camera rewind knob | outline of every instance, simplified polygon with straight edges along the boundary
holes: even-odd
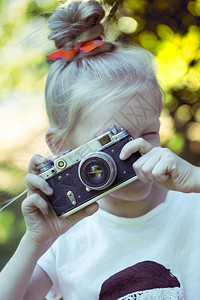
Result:
[[[37,166],[37,168],[40,172],[41,173],[42,173],[50,169],[51,169],[54,164],[53,161],[49,160],[47,160],[47,161]]]

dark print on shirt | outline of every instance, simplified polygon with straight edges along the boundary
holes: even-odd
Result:
[[[167,269],[162,265],[152,261],[145,261],[136,264],[121,271],[112,276],[103,283],[99,297],[99,300],[105,300],[130,299],[134,300],[139,299],[157,299],[161,300],[168,299],[175,299],[179,300],[183,299],[183,296],[178,279]]]

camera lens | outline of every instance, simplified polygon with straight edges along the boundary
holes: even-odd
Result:
[[[80,163],[79,166],[79,177],[83,184],[91,189],[96,190],[100,190],[104,189],[108,187],[112,184],[116,177],[117,173],[117,168],[115,162],[111,156],[105,153],[101,153],[98,152],[87,155]]]
[[[108,180],[109,172],[109,166],[103,161],[99,159],[100,160],[93,160],[93,159],[88,161],[83,165],[82,169],[82,173],[81,174],[84,179],[84,183],[85,182],[87,181],[88,183],[96,185],[96,184],[100,184],[105,181]]]

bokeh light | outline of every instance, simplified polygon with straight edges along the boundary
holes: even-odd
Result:
[[[188,122],[191,118],[192,117],[191,113],[191,109],[189,105],[184,104],[184,105],[179,106],[177,110],[176,109],[175,118],[179,121],[177,122],[182,123],[184,124]]]
[[[188,125],[186,133],[189,140],[197,142],[200,142],[200,124],[193,122],[192,122]]]
[[[199,15],[200,17],[200,1],[198,0],[194,1],[189,1],[187,7],[188,11],[193,15],[198,17]]]
[[[130,34],[136,31],[138,24],[136,20],[130,17],[123,16],[125,17],[120,17],[118,21],[118,26],[121,32],[123,32],[127,34]]]

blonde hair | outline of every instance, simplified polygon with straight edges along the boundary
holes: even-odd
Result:
[[[154,65],[154,57],[146,50],[138,46],[129,47],[124,49],[115,43],[107,42],[89,53],[80,53],[69,59],[56,61],[51,65],[49,74],[47,79],[45,95],[46,101],[46,107],[51,127],[58,129],[60,136],[70,137],[77,120],[86,117],[95,107],[101,103],[105,105],[108,101],[133,95],[137,92],[147,91],[154,95],[154,98],[158,99],[158,106],[161,110],[162,102],[161,91],[155,76]],[[69,48],[81,43],[91,40],[99,36],[104,36],[104,29],[102,24],[100,23],[104,17],[105,13],[101,5],[96,1],[73,1],[65,5],[58,8],[49,20],[49,25],[51,32],[48,39],[54,40],[57,48]]]

